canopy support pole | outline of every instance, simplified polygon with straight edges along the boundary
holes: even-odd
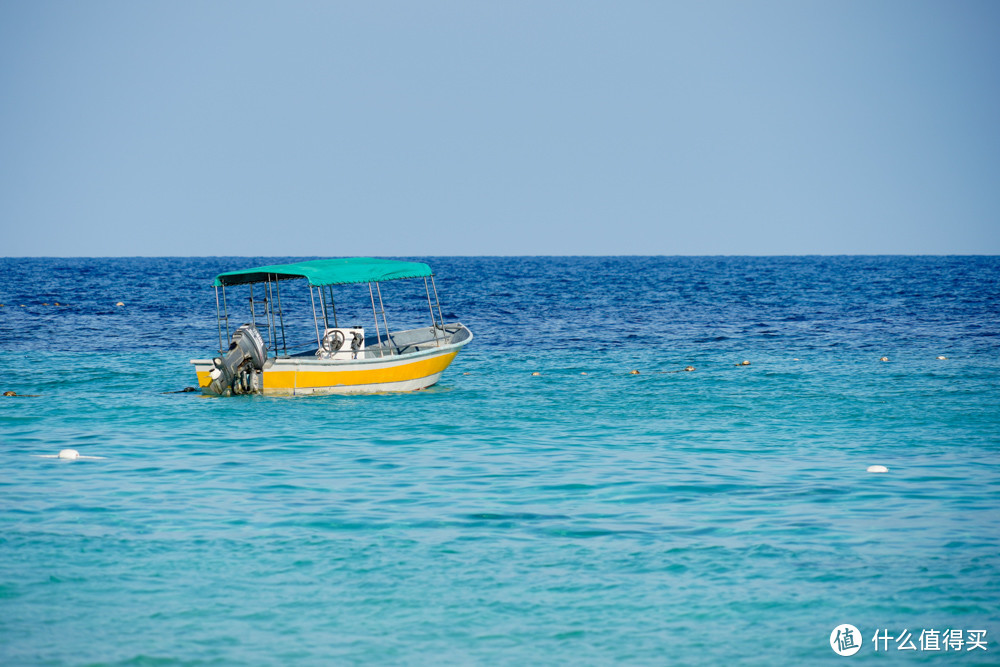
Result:
[[[319,332],[318,327],[318,321],[316,313],[315,304],[315,300],[313,294],[313,289],[311,284],[309,285],[310,293],[310,297],[312,305],[312,310],[314,318],[314,323],[316,331],[317,341],[317,349],[321,348],[321,341]]]
[[[255,313],[254,302],[253,283],[250,283],[250,296],[249,300],[250,304],[251,320],[253,325],[256,326]]]
[[[384,306],[380,289],[380,285],[377,280],[375,284],[379,299],[379,304],[381,311],[383,322],[385,328],[387,339],[387,344],[393,345],[390,334],[388,325],[386,320],[386,316]],[[392,353],[390,349],[390,354]]]
[[[430,296],[430,292],[426,276],[424,277],[425,289],[427,296],[427,300],[432,320],[432,330],[435,339],[436,347],[439,347],[437,328],[433,307]]]
[[[325,334],[326,329],[329,329],[328,314],[327,306],[324,293],[322,287],[318,285],[317,289],[318,290],[321,303],[321,308],[323,316],[325,328],[323,333]]]
[[[275,319],[272,304],[272,300],[273,296],[270,278],[270,274],[268,274],[268,278],[266,282],[266,293],[265,309],[267,316],[269,335],[271,346],[271,350],[274,351],[276,357],[276,332]]]
[[[220,310],[219,291],[217,285],[215,288],[215,296],[217,311],[217,326],[219,338],[219,347],[220,353],[223,349],[222,330],[222,314]]]
[[[441,322],[441,327],[443,333],[445,330],[445,322],[441,310],[440,302],[436,288],[433,273],[431,276],[431,284],[433,289],[438,312],[439,318]]]
[[[225,340],[230,340],[229,324],[228,313],[228,309],[226,299],[226,294],[225,285],[222,286],[223,304],[223,313],[225,321],[226,327],[226,336]]]
[[[275,279],[275,289],[277,297],[277,303],[278,313],[281,329],[282,347],[284,352],[284,356],[288,357],[285,335],[283,320],[283,314],[280,299],[280,283],[276,274]]]
[[[445,332],[444,327],[444,315],[441,314],[441,299],[438,298],[437,293],[437,285],[434,284],[434,275],[432,272],[431,277],[431,285],[434,289],[434,301],[436,301],[438,306],[438,316],[441,320],[441,330],[442,336]]]
[[[371,282],[368,283],[370,294],[374,321],[376,329],[376,333],[379,346],[380,357],[384,356],[384,352],[382,345],[379,329],[378,320],[374,300],[374,294],[371,286]]]

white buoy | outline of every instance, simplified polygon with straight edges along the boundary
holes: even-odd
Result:
[[[946,360],[947,358],[946,356],[940,355],[935,358],[938,360]]]
[[[872,473],[888,473],[888,468],[883,465],[872,465],[867,468],[867,472]]]
[[[103,460],[107,457],[93,456],[87,456],[81,455],[77,450],[68,448],[59,451],[59,453],[55,455],[33,455],[36,457],[71,461],[82,460]]]

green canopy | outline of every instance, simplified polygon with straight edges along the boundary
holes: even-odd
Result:
[[[432,276],[431,268],[425,263],[369,258],[344,258],[342,259],[324,259],[259,267],[222,273],[215,278],[214,283],[217,287],[285,279],[306,278],[311,286],[322,286],[338,284],[377,282],[398,279]]]

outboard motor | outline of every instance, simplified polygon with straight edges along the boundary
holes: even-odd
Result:
[[[228,350],[224,355],[213,359],[214,368],[209,372],[212,380],[205,392],[222,396],[256,393],[262,393],[262,370],[267,357],[267,348],[260,334],[252,324],[243,324],[234,333]]]

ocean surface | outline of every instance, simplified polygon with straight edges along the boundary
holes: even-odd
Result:
[[[179,391],[197,383],[189,359],[213,355],[219,348],[212,277],[218,272],[299,258],[0,259],[0,390],[35,396],[0,398],[0,665],[554,665],[883,664],[1000,665],[1000,257],[730,257],[430,258],[445,317],[460,320],[476,334],[436,386],[423,392],[366,396],[211,398]],[[387,320],[393,329],[430,324],[422,282],[384,283]],[[306,288],[282,291],[290,332],[307,342],[314,335]],[[372,326],[368,295],[349,288],[337,299],[342,321]],[[845,622],[857,627],[863,644],[853,657],[840,657],[831,647],[831,632]],[[235,320],[246,320],[246,298],[234,289],[227,294]],[[41,457],[67,448],[101,459],[69,461]],[[947,632],[963,641],[935,651],[931,639]]]

